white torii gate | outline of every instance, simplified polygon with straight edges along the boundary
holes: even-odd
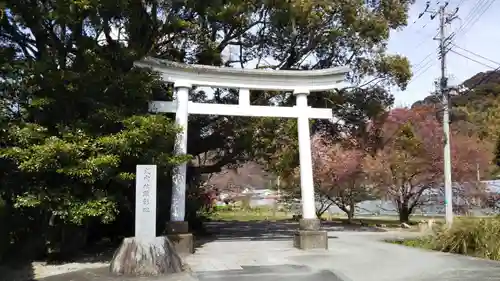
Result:
[[[149,68],[160,73],[162,78],[166,82],[173,83],[176,91],[176,98],[173,102],[159,101],[152,101],[150,105],[150,111],[160,113],[175,113],[176,123],[183,128],[177,139],[175,153],[180,154],[187,154],[187,131],[189,114],[223,115],[234,116],[263,117],[285,117],[298,119],[298,130],[300,165],[300,175],[303,219],[316,220],[312,165],[309,119],[329,119],[333,117],[330,109],[311,108],[308,104],[307,97],[311,91],[324,91],[339,88],[349,70],[345,67],[309,71],[241,69],[198,65],[190,65],[149,58],[134,63],[136,66]],[[239,89],[239,101],[238,105],[198,103],[189,101],[189,92],[193,86]],[[177,167],[173,177],[173,183],[171,213],[171,221],[178,222],[184,221],[185,217],[186,175],[186,162]],[[292,107],[264,106],[250,105],[250,92],[252,90],[262,90],[291,91],[296,97],[296,105]]]

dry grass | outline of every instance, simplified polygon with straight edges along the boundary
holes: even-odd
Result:
[[[221,207],[209,216],[211,220],[224,221],[252,221],[275,220],[288,220],[293,218],[293,212],[275,211],[271,208],[267,207],[246,209],[236,207],[231,209],[226,207]],[[352,220],[351,224],[370,226],[382,226],[390,228],[400,227],[401,225],[397,216],[379,216],[373,217],[357,217]],[[432,219],[439,223],[444,219],[441,217],[419,216],[413,216],[410,225],[417,225],[419,221]],[[332,216],[324,214],[322,218],[324,220],[336,222],[344,224],[348,223],[346,216]]]
[[[498,239],[500,235],[500,217],[493,217],[489,218],[460,218],[455,221],[452,227],[448,229],[442,226],[436,229],[434,234],[423,238],[397,242],[401,244],[408,246],[430,249],[440,251],[453,253],[477,257],[494,260],[500,260],[500,239]]]
[[[210,220],[223,221],[262,221],[267,220],[271,221],[292,219],[293,215],[291,212],[274,211],[269,208],[254,208],[245,210],[243,209],[233,209],[231,210],[223,208],[216,211],[210,216]]]

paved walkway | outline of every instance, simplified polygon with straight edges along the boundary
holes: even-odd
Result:
[[[226,281],[242,281],[251,280],[268,281],[285,279],[291,281],[307,280],[379,281],[400,281],[469,280],[479,281],[486,280],[500,280],[500,263],[442,253],[420,250],[383,242],[383,240],[415,236],[415,233],[389,232],[381,232],[368,228],[357,231],[340,227],[331,227],[329,234],[329,250],[302,251],[295,249],[289,236],[295,225],[265,224],[251,228],[243,223],[224,224],[210,226],[220,230],[219,240],[209,242],[200,247],[195,254],[185,259],[193,271],[193,276],[201,281],[217,280]]]
[[[193,272],[172,276],[137,280],[222,281],[273,281],[277,280],[298,281],[312,280],[317,281],[413,281],[457,280],[466,281],[500,280],[500,263],[454,255],[428,251],[382,242],[381,240],[400,237],[404,235],[416,235],[411,233],[391,232],[376,232],[368,228],[358,231],[330,228],[329,250],[301,251],[293,248],[290,236],[296,224],[261,223],[257,224],[240,223],[213,224],[209,227],[218,229],[220,234],[211,241],[205,241],[197,250],[195,254],[188,257],[186,261]],[[124,280],[94,276],[87,279],[62,277],[41,279],[40,281]]]

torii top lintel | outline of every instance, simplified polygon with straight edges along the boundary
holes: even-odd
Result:
[[[164,81],[174,83],[180,81],[189,81],[194,86],[205,86],[214,87],[265,90],[292,91],[299,89],[311,91],[324,91],[339,88],[345,80],[345,76],[350,70],[346,67],[340,67],[317,70],[280,70],[258,69],[241,69],[237,68],[187,64],[180,63],[148,57],[140,61],[134,62],[135,66],[150,68],[160,73]]]

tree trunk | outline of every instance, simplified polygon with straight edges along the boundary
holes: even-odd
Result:
[[[354,211],[352,210],[348,210],[347,213],[347,218],[348,216],[347,220],[349,224],[352,224],[352,221],[354,217]]]
[[[352,201],[351,201],[348,209],[346,213],[347,213],[348,219],[348,223],[351,224],[355,214],[355,203]]]
[[[396,201],[398,210],[399,218],[400,223],[409,223],[409,220],[412,213],[414,209],[415,204],[412,205],[414,206],[410,206],[408,199],[402,196],[403,197]]]
[[[347,216],[347,223],[350,224],[352,223],[352,220],[354,216],[354,215],[353,211],[352,213],[350,207],[342,204],[336,204],[339,209],[344,212]]]
[[[402,223],[409,223],[409,219],[411,214],[411,212],[407,205],[402,204],[401,208],[399,208],[399,221]]]

